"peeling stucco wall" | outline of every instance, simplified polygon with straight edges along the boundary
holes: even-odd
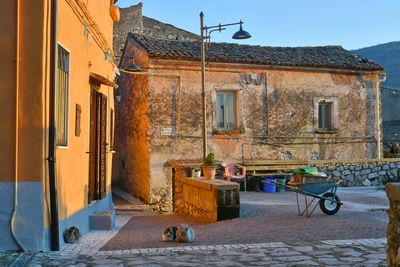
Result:
[[[150,156],[148,142],[148,119],[147,114],[148,110],[147,93],[147,75],[139,75],[131,76],[127,74],[123,74],[120,78],[119,82],[121,85],[118,92],[121,96],[120,104],[116,101],[115,143],[116,153],[114,158],[113,181],[113,185],[119,185],[128,192],[135,194],[138,197],[148,202],[150,201],[150,165],[149,160]]]
[[[314,160],[337,159],[341,160],[354,159],[366,159],[375,157],[374,102],[374,83],[361,75],[320,72],[269,70],[259,70],[208,68],[206,79],[207,122],[208,136],[208,150],[214,153],[219,161],[240,161],[244,159],[309,159]],[[201,78],[199,70],[174,70],[165,65],[165,69],[152,69],[149,75],[149,136],[152,188],[158,188],[156,194],[160,194],[160,188],[170,188],[170,183],[163,174],[163,163],[171,159],[200,159],[202,155],[201,120]],[[216,92],[220,90],[231,90],[237,92],[238,100],[239,130],[229,133],[222,133],[215,131],[215,112]],[[313,101],[314,97],[332,97],[337,99],[338,111],[337,119],[338,131],[334,133],[315,133],[315,126]],[[170,196],[169,192],[163,192]]]

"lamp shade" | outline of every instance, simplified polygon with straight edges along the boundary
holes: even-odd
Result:
[[[132,64],[123,69],[126,71],[131,72],[136,72],[141,71],[141,69],[139,65],[135,64]]]
[[[246,31],[243,30],[242,26],[242,22],[241,22],[239,31],[237,31],[237,32],[233,34],[232,39],[246,39],[251,38],[251,34]]]

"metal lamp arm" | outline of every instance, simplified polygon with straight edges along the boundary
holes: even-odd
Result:
[[[241,20],[240,22],[234,23],[224,24],[220,24],[212,26],[206,26],[201,29],[205,30],[214,29],[230,26],[236,25],[240,25],[244,23]]]

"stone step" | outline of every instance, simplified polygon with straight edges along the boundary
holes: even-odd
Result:
[[[104,212],[96,212],[89,216],[89,229],[92,230],[113,230],[115,226],[115,212],[113,211],[106,211]]]

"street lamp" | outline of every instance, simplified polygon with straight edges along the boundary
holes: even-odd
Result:
[[[252,36],[246,31],[244,31],[242,25],[243,23],[240,19],[240,22],[227,24],[220,24],[212,26],[204,26],[204,14],[202,11],[200,14],[200,28],[201,36],[200,34],[201,42],[201,62],[202,84],[202,128],[203,150],[203,163],[207,155],[207,142],[206,119],[206,110],[205,87],[205,46],[204,41],[210,41],[211,33],[215,31],[220,31],[225,30],[227,26],[240,25],[240,29],[231,37],[234,39],[247,39]]]

